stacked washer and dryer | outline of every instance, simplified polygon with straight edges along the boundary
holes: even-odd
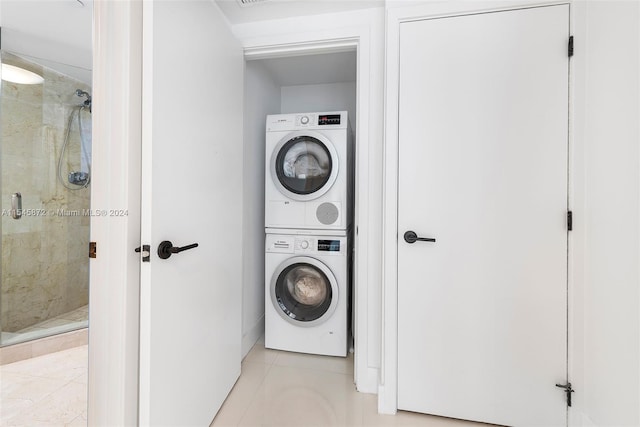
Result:
[[[354,171],[353,162],[353,142],[346,111],[271,115],[266,118],[265,230],[266,234],[265,269],[265,348],[334,356],[346,356],[348,348],[351,289],[351,268]]]

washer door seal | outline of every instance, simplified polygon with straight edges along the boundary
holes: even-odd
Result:
[[[336,308],[339,297],[337,283],[334,275],[325,264],[313,258],[307,257],[295,257],[287,260],[280,265],[273,274],[270,289],[273,306],[283,319],[294,325],[307,327],[321,324],[330,318]]]

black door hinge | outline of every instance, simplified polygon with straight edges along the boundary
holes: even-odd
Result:
[[[567,227],[568,231],[572,231],[573,227],[573,218],[572,211],[568,211],[567,214]]]
[[[150,245],[142,245],[142,246],[135,249],[135,252],[139,253],[142,251],[141,256],[142,254],[142,262],[150,262]]]
[[[571,57],[574,55],[574,37],[572,36],[569,37],[568,46],[568,56]]]
[[[570,407],[572,406],[572,395],[570,395],[576,391],[572,389],[572,385],[569,381],[566,385],[560,384],[556,384],[556,387],[563,388],[565,391],[567,399],[567,406]]]

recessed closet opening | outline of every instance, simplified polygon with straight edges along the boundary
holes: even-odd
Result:
[[[354,256],[353,239],[357,224],[355,200],[355,172],[357,143],[357,45],[292,52],[283,50],[276,53],[263,53],[253,51],[245,56],[244,116],[243,249],[243,279],[242,352],[243,358],[265,332],[265,297],[267,305],[272,302],[269,293],[269,279],[265,273],[265,189],[266,179],[270,179],[266,164],[271,153],[266,153],[266,120],[268,115],[283,114],[293,114],[294,119],[310,116],[312,123],[320,118],[313,113],[346,112],[354,150],[348,162],[343,162],[342,167],[349,168],[351,176],[347,215],[344,222],[351,229],[344,234],[351,234],[345,248],[350,279],[348,293],[343,289],[337,297],[346,299],[348,303],[348,351],[354,352],[353,326],[354,298],[357,280],[353,272]],[[321,240],[336,242],[341,239],[328,237]],[[305,234],[300,230],[287,230],[292,234]],[[292,241],[292,247],[299,243]]]

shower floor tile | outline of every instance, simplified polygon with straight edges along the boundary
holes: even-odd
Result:
[[[67,312],[25,328],[16,332],[16,334],[45,330],[49,328],[65,325],[71,323],[88,320],[88,305],[85,305],[69,312]]]

